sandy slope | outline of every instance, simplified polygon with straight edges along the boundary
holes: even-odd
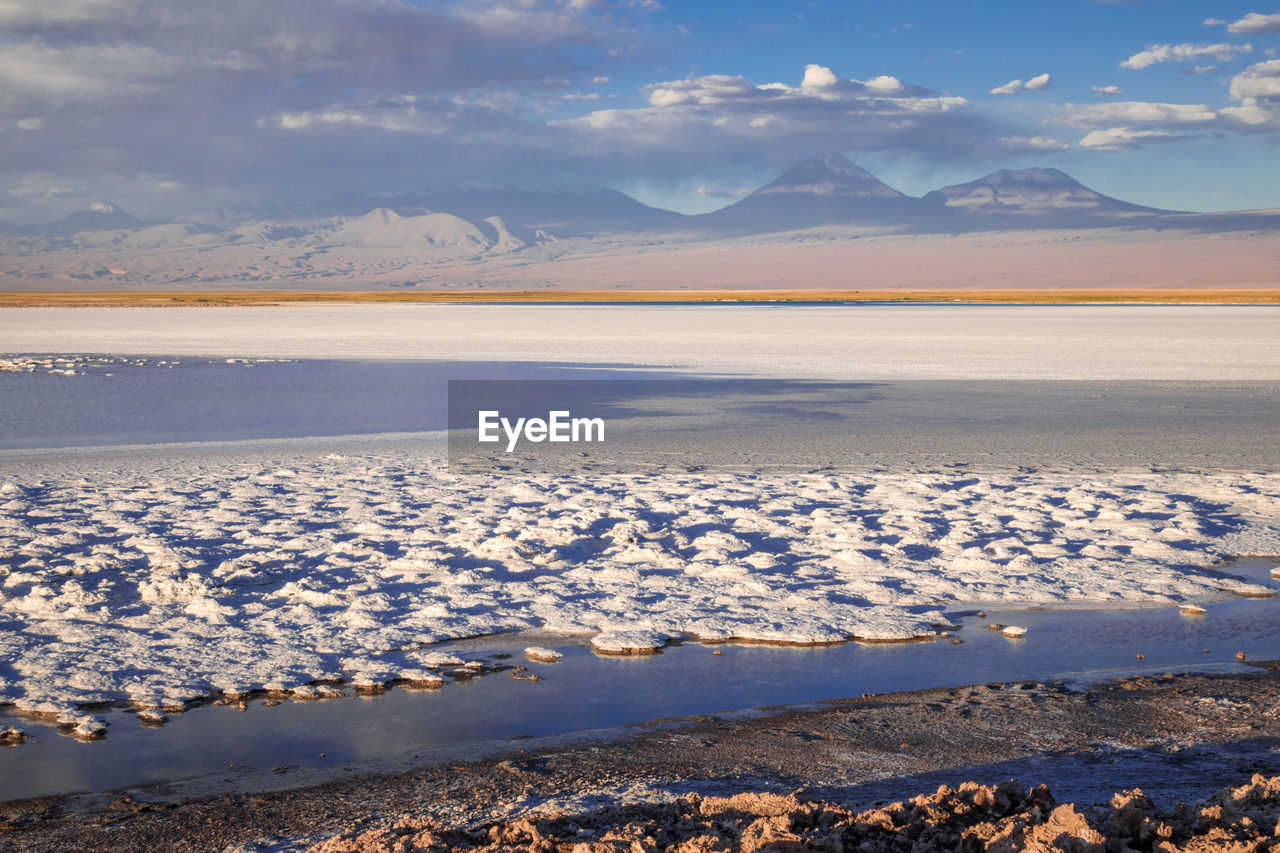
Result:
[[[559,241],[508,253],[476,253],[454,244],[381,245],[396,241],[373,239],[378,245],[319,245],[291,240],[210,246],[168,245],[161,241],[32,252],[0,249],[0,290],[85,288],[214,289],[225,286],[339,288],[355,286],[484,289],[564,288],[571,289],[837,289],[1146,288],[1273,288],[1280,284],[1280,242],[1274,232],[1201,234],[1197,232],[1111,229],[1017,231],[959,235],[896,236],[829,226],[804,232],[695,242],[680,236]]]

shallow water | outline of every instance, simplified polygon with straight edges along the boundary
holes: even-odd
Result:
[[[447,382],[452,379],[567,380],[601,372],[618,379],[644,376],[621,365],[587,369],[572,365],[525,363],[219,359],[182,357],[102,356],[9,357],[25,364],[34,358],[62,359],[75,375],[61,375],[39,367],[31,372],[0,371],[0,450],[222,441],[427,431],[445,428]]]
[[[258,698],[242,713],[233,707],[200,707],[174,717],[162,730],[143,728],[132,711],[111,710],[106,740],[83,744],[36,720],[0,716],[0,726],[15,722],[35,737],[19,748],[0,751],[0,798],[7,799],[200,777],[248,787],[287,783],[300,772],[343,772],[350,766],[402,765],[431,750],[473,750],[505,739],[582,732],[660,718],[995,680],[1091,678],[1131,671],[1234,666],[1237,651],[1254,658],[1280,658],[1276,599],[1212,602],[1205,617],[1185,617],[1175,609],[987,611],[988,620],[1028,627],[1027,638],[1014,641],[982,628],[976,615],[961,616],[963,643],[797,647],[680,645],[650,658],[604,658],[562,638],[493,637],[444,645],[468,660],[508,653],[545,679],[531,684],[497,673],[431,691],[393,690],[384,695],[268,705]],[[569,365],[315,361],[244,364],[186,358],[175,368],[154,357],[144,365],[98,364],[81,375],[1,374],[0,463],[21,464],[24,453],[87,477],[98,462],[48,447],[337,436],[338,445],[365,441],[352,435],[438,428],[444,424],[443,383],[451,378],[569,379],[583,374]],[[1017,465],[1024,455],[1043,461],[1047,446],[1099,465],[1100,432],[1076,402],[1117,383],[877,383],[874,396],[849,383],[804,386],[775,380],[766,405],[734,398],[731,424],[719,418],[723,409],[672,417],[670,394],[612,401],[635,423],[678,427],[677,459],[736,464],[776,461],[788,452],[807,465],[877,449],[914,460],[923,448],[954,458],[990,443],[988,416],[996,399],[1028,417],[1018,429],[998,424],[997,464]],[[1111,436],[1117,452],[1150,453],[1201,472],[1218,463],[1274,464],[1276,397],[1242,386],[1226,389],[1203,383],[1120,384],[1139,395],[1113,397]],[[557,664],[526,663],[518,651],[532,642],[559,647],[566,656]],[[829,425],[870,408],[877,417],[856,421],[862,432],[831,430]],[[1265,584],[1269,562],[1252,561],[1235,570]],[[723,381],[706,385],[708,399],[729,400]],[[643,376],[623,367],[609,375],[624,379]],[[654,446],[643,441],[634,446],[652,459]],[[1073,429],[1054,432],[1070,416]]]
[[[1280,658],[1280,636],[1275,631],[1280,599],[1231,599],[1208,604],[1205,616],[1186,616],[1175,608],[986,610],[986,619],[961,614],[963,645],[946,641],[892,645],[847,644],[824,647],[682,644],[653,657],[601,657],[580,643],[567,645],[550,638],[491,637],[440,645],[466,659],[487,659],[504,652],[545,679],[531,684],[498,672],[433,690],[390,689],[385,695],[306,702],[285,701],[271,708],[258,698],[243,713],[233,706],[205,706],[174,717],[162,729],[143,728],[132,711],[109,712],[109,734],[103,741],[80,743],[37,721],[0,714],[0,725],[20,724],[35,740],[0,753],[0,800],[207,777],[211,787],[282,787],[297,773],[344,774],[364,769],[412,766],[416,756],[446,748],[461,755],[506,739],[582,732],[670,717],[812,702],[874,693],[996,681],[1061,679],[1083,682],[1132,673],[1236,668],[1238,651],[1255,660]],[[1280,590],[1268,572],[1280,559],[1243,559],[1224,571]],[[552,665],[525,661],[519,650],[534,642],[559,648],[565,659]],[[1027,627],[1025,639],[1011,640],[982,626],[990,621]]]
[[[515,362],[212,359],[206,357],[73,356],[10,356],[3,360],[31,371],[0,370],[0,464],[42,451],[44,459],[59,449],[389,434],[450,430],[450,465],[457,470],[557,470],[566,465],[627,472],[651,468],[657,460],[704,466],[820,467],[838,464],[896,465],[929,457],[935,463],[971,462],[1007,466],[1079,465],[1270,469],[1280,466],[1280,395],[1275,382],[984,380],[843,382],[704,376],[641,369],[637,365]],[[479,445],[473,439],[479,409],[533,416],[561,408],[607,421],[607,440],[599,444],[523,444],[517,453],[505,453],[506,443]]]

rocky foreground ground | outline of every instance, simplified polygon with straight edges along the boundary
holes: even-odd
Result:
[[[1026,791],[1014,781],[985,786],[972,782],[857,813],[837,804],[766,793],[744,793],[729,797],[685,796],[671,803],[629,805],[585,815],[526,817],[465,831],[449,830],[429,818],[404,819],[387,828],[340,836],[314,847],[312,853],[364,853],[368,851],[529,851],[533,853],[705,853],[709,851],[831,851],[902,851],[908,853],[936,851],[1062,851],[1100,853],[1111,851],[1256,851],[1280,848],[1280,778],[1255,775],[1249,783],[1222,791],[1192,809],[1181,805],[1163,812],[1139,789],[1116,794],[1109,803],[1110,815],[1092,822],[1074,804],[1058,804],[1046,785]]]
[[[1079,689],[1052,682],[993,684],[856,698],[809,708],[777,709],[747,716],[660,721],[602,738],[525,745],[481,760],[438,763],[394,775],[346,776],[319,786],[267,792],[232,791],[197,797],[161,785],[78,797],[54,797],[0,804],[0,848],[35,851],[91,850],[398,851],[462,849],[550,851],[753,850],[1280,850],[1280,668],[1264,665],[1246,674],[1138,676]]]

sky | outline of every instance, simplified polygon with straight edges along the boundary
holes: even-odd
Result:
[[[1143,204],[1186,211],[1280,207],[1280,5],[1182,0],[1062,0],[973,3],[900,0],[896,3],[631,0],[0,0],[0,220],[21,224],[54,220],[94,200],[110,200],[141,217],[156,218],[474,183],[521,186],[604,184],[668,209],[700,213],[729,203],[807,157],[838,151],[913,196],[1005,168],[1057,166],[1102,193]]]

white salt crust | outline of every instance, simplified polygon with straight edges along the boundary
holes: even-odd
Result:
[[[164,458],[98,463],[91,473],[68,473],[68,465],[34,463],[12,468],[0,481],[0,701],[28,711],[62,713],[86,703],[123,700],[166,711],[217,692],[236,697],[258,689],[320,697],[333,689],[312,683],[340,681],[369,689],[395,681],[431,685],[465,661],[425,645],[446,639],[523,629],[589,637],[600,653],[642,652],[679,637],[808,643],[931,637],[960,603],[1165,605],[1265,590],[1202,571],[1245,543],[1256,553],[1280,553],[1280,474],[1132,472],[1082,476],[1068,472],[815,474],[711,472],[523,479],[450,474],[436,454],[396,452],[377,455]]]

